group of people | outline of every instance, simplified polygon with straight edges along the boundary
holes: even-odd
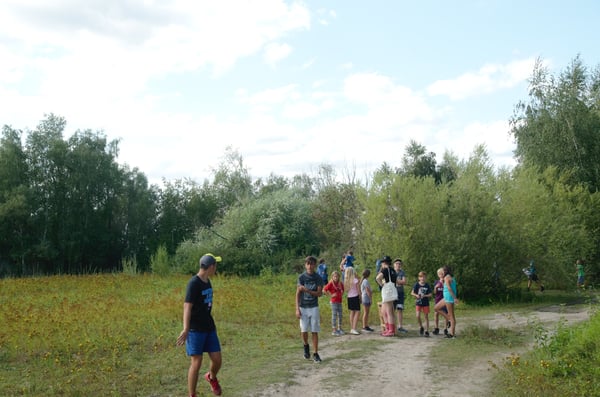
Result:
[[[340,271],[334,270],[329,281],[324,260],[320,260],[317,269],[317,259],[309,255],[305,260],[305,270],[298,278],[296,294],[296,317],[299,318],[304,358],[321,363],[318,347],[318,335],[320,331],[320,316],[318,304],[319,298],[325,294],[329,295],[332,315],[331,324],[333,336],[345,335],[342,326],[343,310],[342,305],[343,295],[346,294],[350,326],[350,335],[360,335],[361,331],[370,333],[375,330],[369,326],[370,309],[375,299],[369,280],[371,273],[368,268],[363,271],[360,278],[354,267],[352,251],[344,255],[340,264]],[[435,322],[434,335],[440,334],[439,320],[444,318],[444,333],[447,338],[454,338],[456,323],[454,307],[458,300],[455,280],[449,265],[438,269],[438,279],[433,288],[428,284],[426,272],[419,272],[418,280],[411,289],[411,295],[415,297],[416,305],[416,315],[421,336],[430,337],[429,329],[430,299],[434,299]],[[376,282],[383,291],[385,284],[390,283],[395,290],[390,299],[382,292],[382,300],[379,304],[379,313],[382,326],[381,336],[394,336],[398,333],[408,333],[403,326],[403,314],[405,297],[404,288],[407,282],[401,258],[393,260],[388,256],[384,256],[378,263]],[[309,332],[314,350],[311,356],[309,341]],[[362,319],[362,329],[358,329],[358,321]],[[361,318],[361,304],[363,309]]]
[[[342,300],[345,292],[347,296],[347,305],[350,312],[350,334],[360,335],[357,328],[362,306],[362,332],[374,332],[369,325],[370,308],[375,299],[369,280],[371,273],[369,269],[363,270],[360,280],[355,270],[353,254],[350,250],[342,256],[340,271],[333,271],[329,281],[325,261],[321,259],[317,268],[317,259],[313,256],[305,257],[305,270],[298,278],[296,292],[296,317],[299,318],[304,358],[322,362],[318,350],[318,336],[320,329],[319,299],[324,293],[330,296],[332,335],[337,336],[343,335],[342,324]],[[183,329],[177,339],[177,345],[185,345],[187,354],[191,359],[188,374],[188,389],[190,397],[196,397],[196,389],[204,352],[208,354],[210,361],[209,371],[203,376],[214,395],[221,395],[222,390],[217,377],[222,361],[220,343],[212,314],[213,294],[210,277],[215,274],[220,257],[207,253],[200,258],[198,272],[188,281],[183,309]],[[439,320],[444,319],[444,333],[447,338],[454,338],[456,327],[455,306],[458,302],[456,281],[449,266],[443,266],[437,270],[438,279],[431,288],[425,271],[418,272],[418,280],[411,289],[411,294],[415,299],[416,313],[420,336],[429,337],[430,299],[434,298],[434,336],[440,333]],[[392,261],[388,255],[377,262],[375,279],[382,292],[382,301],[378,304],[383,336],[393,336],[397,333],[408,333],[403,327],[404,287],[407,283],[402,260],[398,258]],[[537,274],[533,259],[528,268],[522,269],[528,277],[528,290],[533,282],[538,283],[542,292],[544,287]],[[580,258],[575,264],[577,279],[577,287],[584,287],[584,263]],[[309,331],[314,351],[311,357],[309,343]]]

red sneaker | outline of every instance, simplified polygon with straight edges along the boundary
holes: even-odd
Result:
[[[217,378],[211,380],[210,373],[211,372],[207,372],[204,377],[209,383],[211,387],[213,394],[219,396],[222,392],[221,387],[219,383]]]

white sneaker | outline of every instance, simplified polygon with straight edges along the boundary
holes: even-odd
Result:
[[[360,332],[356,331],[358,330],[352,329],[350,332],[350,334],[355,335],[360,335]]]

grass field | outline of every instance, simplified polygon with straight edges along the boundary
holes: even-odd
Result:
[[[5,396],[166,396],[185,395],[188,360],[183,347],[175,347],[175,341],[182,327],[182,307],[188,276],[168,276],[103,274],[84,276],[62,276],[0,280],[0,395]],[[286,378],[286,357],[301,350],[294,306],[296,276],[264,276],[252,279],[218,276],[212,279],[215,292],[215,305],[213,311],[222,345],[224,365],[219,377],[229,395],[241,395],[249,387],[255,389]],[[325,296],[321,301],[324,335],[328,335],[330,314],[328,300]]]
[[[176,347],[175,340],[181,330],[182,307],[186,284],[190,276],[168,276],[104,274],[83,276],[61,276],[0,280],[0,396],[181,396],[186,394],[186,376],[189,363],[183,347]],[[265,275],[258,278],[216,277],[212,279],[215,292],[215,305],[213,311],[222,345],[224,365],[219,377],[227,395],[239,396],[266,388],[270,383],[286,381],[290,372],[288,360],[301,352],[298,324],[294,314],[295,276]],[[322,338],[329,338],[330,311],[327,297],[321,299]],[[493,309],[477,308],[462,304],[460,316],[464,318]],[[201,382],[198,395],[209,395],[209,389]],[[378,325],[376,309],[371,311],[371,324]],[[407,308],[413,304],[410,297],[407,301]],[[206,357],[202,370],[208,366]],[[349,318],[345,310],[345,325]]]

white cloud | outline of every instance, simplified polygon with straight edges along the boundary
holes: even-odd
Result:
[[[484,94],[489,94],[501,89],[513,87],[527,80],[531,74],[535,60],[531,58],[523,60],[514,61],[505,65],[493,64],[485,65],[476,72],[468,72],[454,79],[439,80],[428,86],[427,89],[428,94],[432,96],[440,95],[447,96],[453,100],[459,100]]]
[[[271,43],[266,45],[264,53],[264,56],[266,63],[272,66],[275,66],[275,64],[289,56],[292,51],[292,48],[286,44]]]

